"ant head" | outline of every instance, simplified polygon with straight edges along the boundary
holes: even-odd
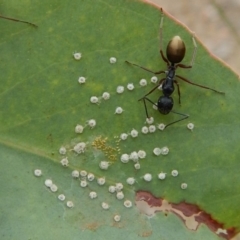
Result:
[[[157,102],[159,112],[165,115],[169,113],[172,110],[174,102],[172,97],[166,96],[160,96],[159,100],[158,98],[158,104]]]
[[[183,59],[185,55],[185,49],[186,51],[185,45],[182,39],[178,36],[174,36],[170,42],[168,44],[166,51],[167,59],[173,64],[180,63]]]

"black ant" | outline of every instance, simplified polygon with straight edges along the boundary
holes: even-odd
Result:
[[[25,23],[35,27],[39,27],[38,26],[30,22],[25,21],[13,18],[7,17],[0,15],[0,18],[13,21],[18,22]]]
[[[159,71],[155,72],[150,70],[146,68],[130,62],[128,61],[124,61],[130,64],[141,68],[149,72],[156,74],[160,74],[165,73],[166,77],[162,78],[154,88],[140,99],[137,101],[143,100],[145,108],[147,118],[150,118],[148,113],[146,104],[146,100],[152,103],[158,108],[159,112],[165,115],[171,112],[183,116],[183,118],[172,122],[166,125],[165,128],[170,125],[183,120],[189,117],[189,115],[173,111],[172,109],[174,104],[173,98],[171,96],[174,91],[174,83],[176,84],[178,92],[179,100],[179,104],[181,104],[179,83],[174,79],[178,78],[190,84],[203,88],[208,89],[221,94],[224,94],[224,92],[218,91],[209,87],[208,87],[194,83],[185,78],[175,74],[177,67],[184,68],[192,68],[195,58],[196,54],[197,46],[194,36],[192,36],[193,43],[194,49],[190,65],[186,65],[179,63],[184,59],[186,49],[183,40],[178,36],[174,36],[170,41],[167,46],[166,52],[167,58],[164,55],[162,49],[162,36],[163,20],[164,16],[161,8],[160,36],[160,53],[163,61],[167,63],[167,67],[168,67],[167,71]],[[147,96],[160,87],[162,86],[163,95],[159,97],[157,104],[150,100]]]

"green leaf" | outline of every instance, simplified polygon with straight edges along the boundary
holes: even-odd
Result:
[[[240,132],[238,107],[240,86],[238,77],[222,63],[212,57],[197,39],[198,49],[193,69],[177,69],[178,74],[198,84],[205,85],[226,93],[223,95],[191,85],[179,80],[182,104],[179,106],[177,91],[173,94],[175,111],[191,115],[188,119],[172,125],[164,130],[146,134],[140,132],[145,125],[146,117],[143,103],[137,101],[156,85],[150,83],[151,73],[125,63],[126,60],[156,71],[168,69],[159,54],[159,25],[161,17],[160,9],[143,2],[122,0],[83,1],[25,1],[17,2],[12,0],[1,2],[1,14],[37,24],[38,29],[26,24],[0,19],[1,37],[0,52],[1,56],[0,121],[1,198],[0,202],[1,216],[0,239],[110,239],[114,235],[118,239],[136,239],[144,236],[153,239],[193,239],[218,239],[217,235],[209,230],[207,225],[201,224],[196,231],[189,230],[177,215],[170,213],[166,216],[161,212],[150,219],[143,215],[135,205],[135,191],[146,191],[157,197],[176,204],[183,201],[196,206],[208,214],[225,229],[235,228],[237,233],[240,228],[239,200],[240,178],[238,167]],[[192,34],[165,14],[163,28],[163,49],[174,35],[179,35],[184,40],[187,50],[183,63],[188,64],[191,60],[193,49]],[[121,154],[144,150],[147,155],[145,159],[140,159],[141,169],[136,170],[132,161],[125,164],[120,161]],[[80,179],[73,179],[70,173],[74,170],[84,170],[94,174],[96,178],[85,188],[80,188]],[[156,126],[160,123],[166,124],[180,118],[174,114],[162,115],[147,102],[149,114],[154,117]],[[123,183],[124,200],[117,200],[115,194],[108,193],[108,187],[117,183]],[[171,152],[166,156],[154,156],[153,148],[168,146]],[[110,99],[94,104],[89,101],[92,96],[101,97],[104,91],[110,93]],[[119,140],[120,133],[130,133],[133,128],[139,132],[137,139],[130,136],[125,140]],[[59,188],[55,194],[44,185],[45,179],[51,179]],[[76,154],[73,149],[79,141],[87,144],[84,153]],[[155,103],[162,93],[157,90],[148,97]],[[101,161],[108,161],[110,165],[108,170],[102,170],[98,167]],[[84,125],[84,131],[80,134],[75,133],[76,124]],[[125,184],[128,177],[136,178],[136,183],[132,186]],[[106,185],[98,186],[96,179],[100,177],[105,177]],[[59,162],[66,157],[70,160],[68,167],[63,167]],[[156,177],[161,171],[167,173],[166,179],[162,181]],[[153,180],[149,182],[144,181],[143,176],[147,173],[152,174]],[[40,177],[34,177],[34,169],[41,169],[44,174]],[[97,124],[93,129],[88,126],[89,119],[95,119]],[[123,202],[127,199],[133,203],[132,208],[125,208]],[[88,195],[92,191],[96,191],[99,197],[91,200]],[[73,52],[79,52],[83,55],[79,61],[74,59]],[[63,146],[68,150],[66,155],[59,155],[59,149]],[[148,85],[144,87],[139,86],[140,79],[147,79]],[[124,86],[125,90],[121,95],[116,92],[117,86]],[[81,76],[86,77],[86,83],[80,85],[77,80]],[[63,203],[57,198],[60,192],[67,197]],[[101,206],[103,201],[110,205],[109,210],[103,210]],[[121,215],[121,220],[118,224],[112,218],[117,214]],[[194,123],[195,127],[191,132],[186,126],[189,122]],[[133,91],[127,90],[127,83],[133,83],[135,87]],[[180,174],[174,178],[170,172],[176,168]],[[66,206],[66,201],[72,201],[75,206],[71,209]],[[115,113],[116,107],[123,107],[123,114]],[[116,57],[117,62],[111,65],[109,61],[110,57]],[[184,191],[180,187],[183,182],[189,186]]]

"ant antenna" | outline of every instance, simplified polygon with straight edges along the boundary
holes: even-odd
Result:
[[[164,16],[162,8],[161,9],[161,15],[160,28],[159,32],[160,40],[160,51],[162,51],[162,34],[163,22]]]
[[[195,34],[193,31],[192,39],[194,47],[194,49],[191,62],[190,63],[191,68],[192,67],[195,60],[195,58],[197,51],[197,45],[195,39]]]
[[[14,18],[7,17],[0,15],[0,18],[13,21],[18,22],[20,22],[28,24],[35,27],[39,27],[38,26],[30,22],[25,21],[16,19]]]

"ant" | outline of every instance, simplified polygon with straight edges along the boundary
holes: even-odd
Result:
[[[25,23],[35,27],[39,27],[38,26],[30,22],[25,21],[13,18],[7,17],[0,15],[0,18],[13,21],[18,22]]]
[[[166,53],[167,57],[166,58],[162,50],[162,38],[163,20],[164,16],[162,8],[161,10],[160,33],[160,53],[163,60],[167,65],[168,70],[164,71],[159,71],[155,72],[146,68],[130,62],[128,61],[124,61],[127,63],[138,67],[155,74],[160,74],[165,73],[166,77],[162,78],[154,88],[141,98],[137,101],[143,100],[146,114],[147,118],[149,118],[149,116],[146,104],[146,100],[153,104],[158,108],[159,112],[165,115],[169,114],[171,112],[183,116],[183,117],[166,125],[165,128],[173,124],[188,118],[189,115],[177,112],[172,110],[174,103],[173,99],[171,96],[174,91],[174,84],[176,84],[178,92],[179,100],[179,104],[181,104],[179,84],[175,78],[180,79],[190,84],[203,88],[208,89],[221,94],[224,94],[224,92],[218,91],[209,87],[208,87],[194,83],[187,79],[176,74],[175,74],[177,67],[184,68],[192,68],[195,58],[197,49],[197,45],[194,36],[192,36],[193,46],[194,44],[194,49],[190,65],[185,65],[181,63],[185,55],[186,48],[184,43],[182,39],[178,36],[174,36],[169,42],[167,46]],[[163,87],[162,88],[163,95],[159,97],[157,104],[150,100],[147,96],[153,92],[159,87]]]

